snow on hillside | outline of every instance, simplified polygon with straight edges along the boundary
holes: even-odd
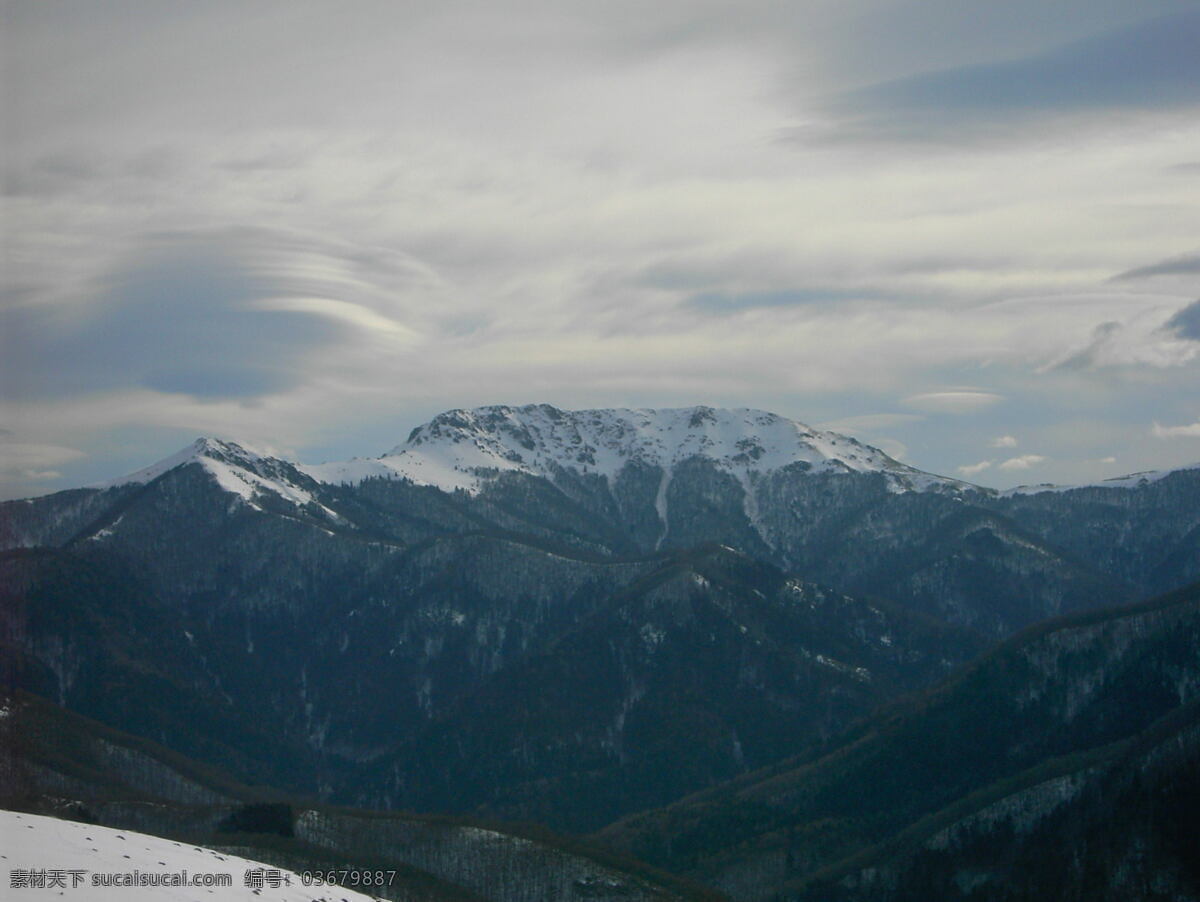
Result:
[[[12,898],[61,897],[82,902],[101,899],[105,902],[195,902],[203,899],[290,902],[367,902],[373,897],[339,887],[305,887],[299,874],[247,859],[136,832],[101,827],[11,811],[0,811],[0,869],[7,872],[0,876]],[[153,883],[179,884],[187,882],[191,885],[147,885]]]
[[[449,491],[460,488],[476,493],[493,471],[525,472],[554,480],[560,471],[569,470],[613,479],[626,464],[637,460],[663,469],[666,473],[683,460],[699,455],[747,483],[751,474],[769,472],[801,461],[817,472],[883,472],[895,490],[926,490],[937,487],[966,487],[963,483],[928,474],[897,462],[879,450],[837,433],[820,431],[765,411],[700,407],[673,409],[613,409],[562,411],[546,404],[520,407],[495,406],[445,412],[414,431],[407,441],[380,458],[304,467],[306,473],[321,481],[354,483],[370,476],[402,477]]]
[[[93,486],[97,488],[108,488],[131,484],[146,484],[174,469],[189,464],[199,464],[221,488],[239,497],[249,506],[259,509],[254,497],[264,494],[274,494],[300,507],[317,503],[310,492],[292,480],[293,468],[289,463],[257,452],[235,443],[208,438],[200,438],[179,452],[131,474]],[[321,506],[330,519],[338,519],[336,514]]]
[[[1188,470],[1200,470],[1200,462],[1187,466],[1166,470],[1144,471],[1090,483],[1070,485],[1041,484],[1037,485],[1019,486],[1000,492],[1000,497],[1008,497],[1016,495],[1031,495],[1046,492],[1066,492],[1079,489],[1102,488],[1114,488],[1135,489],[1160,480],[1175,473]]]

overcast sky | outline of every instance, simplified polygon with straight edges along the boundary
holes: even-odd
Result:
[[[450,407],[547,402],[562,406],[752,406],[856,435],[919,467],[989,485],[1082,481],[1200,461],[1200,2],[1184,0],[817,0],[714,2],[214,2],[3,1],[2,57],[3,295],[0,299],[0,497],[30,496],[115,476],[169,454],[200,434],[245,441],[307,462],[383,453],[431,415]]]

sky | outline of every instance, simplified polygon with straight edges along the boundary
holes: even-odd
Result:
[[[0,498],[28,497],[111,478],[165,457],[201,434],[242,442],[308,463],[382,454],[440,410],[500,403],[592,407],[750,406],[854,435],[917,467],[990,486],[1082,482],[1200,460],[1200,0],[855,0],[595,2],[216,0],[0,0],[0,230]]]

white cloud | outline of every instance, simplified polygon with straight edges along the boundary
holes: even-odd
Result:
[[[335,299],[311,297],[272,297],[253,302],[253,309],[268,311],[286,311],[316,314],[351,324],[365,331],[395,339],[407,344],[416,341],[419,336],[415,331],[401,323],[380,314],[364,305]]]
[[[298,0],[256,19],[220,3],[189,6],[184,26],[170,5],[147,3],[109,13],[28,3],[13,21],[12,79],[21,91],[5,161],[11,232],[6,297],[68,325],[91,321],[97,336],[77,365],[102,374],[123,370],[115,344],[147,349],[181,344],[178,320],[114,322],[100,303],[106,279],[157,235],[184,238],[245,224],[247,271],[256,279],[253,342],[221,330],[228,373],[248,366],[263,376],[252,402],[214,390],[200,399],[132,379],[109,388],[71,378],[51,405],[9,353],[5,389],[28,441],[101,451],[104,430],[207,433],[302,446],[320,434],[345,434],[348,453],[373,453],[381,420],[411,426],[436,410],[499,399],[564,405],[729,403],[834,418],[840,410],[905,409],[824,423],[893,450],[902,438],[920,465],[952,469],[1002,427],[958,435],[951,417],[1000,404],[1031,419],[1004,424],[1062,464],[1116,451],[1128,462],[1152,417],[1171,422],[1200,350],[1160,326],[1196,297],[1174,283],[1107,282],[1114,273],[1194,252],[1200,225],[1200,184],[1170,170],[1194,159],[1200,118],[1161,128],[1132,114],[1067,145],[1057,139],[955,149],[830,147],[778,139],[799,121],[821,120],[824,100],[876,81],[1028,53],[1164,11],[1173,1],[1001,4],[986,12],[912,0],[786,5],[663,2],[652,7],[518,3],[515,13],[460,0],[424,9],[378,3],[357,15]],[[1077,447],[1046,442],[1033,425],[1084,398],[1087,418],[1121,433]],[[214,302],[199,297],[191,326],[215,323]],[[1165,398],[1161,406],[1139,407],[1138,379]],[[694,303],[705,294],[730,300],[721,311]],[[60,465],[34,462],[20,469],[45,475]],[[1162,435],[1190,435],[1190,426],[1165,426]]]
[[[885,438],[872,438],[869,443],[883,451],[895,460],[908,462],[909,458],[909,448],[903,443],[898,440],[884,437]]]
[[[902,403],[915,409],[936,413],[961,414],[974,412],[990,406],[1004,399],[1001,394],[971,389],[963,389],[919,394],[906,397]]]
[[[820,429],[849,434],[870,433],[876,430],[889,428],[918,422],[924,419],[921,415],[894,413],[881,413],[854,416],[842,418],[817,424]]]
[[[13,442],[0,442],[0,459],[5,467],[19,470],[40,467],[51,467],[84,457],[84,453],[74,448],[56,445]]]
[[[63,475],[60,471],[52,470],[39,470],[27,469],[18,471],[18,476],[22,479],[31,482],[43,482],[61,479]]]
[[[1004,435],[995,438],[990,442],[990,446],[996,448],[1012,448],[1017,447],[1018,441],[1014,436],[1008,435]]]
[[[1120,367],[1168,368],[1185,366],[1200,357],[1200,344],[1165,326],[1178,311],[1160,301],[1120,320],[1107,320],[1095,325],[1085,339],[1068,348],[1041,368],[1043,372],[1053,369],[1080,370],[1095,370]]]
[[[6,490],[6,496],[14,494],[27,494],[47,491],[44,484],[63,478],[56,466],[85,458],[85,453],[74,448],[56,445],[27,443],[0,440],[0,485],[7,484],[15,488],[22,487],[23,491]]]
[[[993,465],[993,461],[989,460],[985,460],[974,464],[957,466],[957,471],[963,475],[968,477],[973,476],[989,468]]]
[[[999,464],[999,468],[1003,470],[1027,470],[1047,460],[1045,456],[1034,454],[1027,454],[1011,458]]]
[[[1163,426],[1156,422],[1153,424],[1152,433],[1155,437],[1161,439],[1183,437],[1200,437],[1200,421],[1193,424],[1173,426]]]

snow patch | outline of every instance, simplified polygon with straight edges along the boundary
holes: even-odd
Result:
[[[664,467],[655,499],[655,508],[659,519],[662,525],[662,530],[655,544],[655,551],[660,549],[668,534],[669,530],[667,493],[671,481],[672,469]]]
[[[297,873],[252,860],[136,832],[77,823],[44,816],[0,810],[0,825],[7,884],[13,888],[14,896],[20,895],[14,882],[35,873],[40,891],[27,884],[31,897],[58,896],[82,902],[122,902],[129,899],[151,902],[190,902],[202,898],[256,902],[331,902],[338,898],[351,902],[368,902],[372,897],[342,888],[305,887]],[[119,874],[123,878],[172,881],[185,875],[187,880],[213,875],[227,881],[227,885],[163,886],[93,886],[93,879]],[[247,874],[257,872],[269,876],[262,886],[247,886]],[[273,886],[277,876],[280,886]]]
[[[1177,472],[1193,470],[1200,470],[1200,462],[1185,466],[1167,470],[1145,471],[1099,481],[1074,485],[1057,485],[1049,483],[1029,486],[1018,486],[998,493],[1000,497],[1011,497],[1017,495],[1031,495],[1049,492],[1058,493],[1072,491],[1079,489],[1102,488],[1136,489],[1158,481]]]
[[[133,484],[145,485],[179,467],[195,464],[203,468],[222,490],[233,495],[242,503],[256,510],[263,509],[254,501],[261,496],[274,495],[298,507],[316,506],[332,523],[343,522],[342,517],[316,500],[309,490],[291,480],[288,473],[294,468],[287,462],[250,449],[240,444],[201,437],[179,452],[132,474],[92,486],[103,489]],[[118,520],[92,538],[110,535]]]

